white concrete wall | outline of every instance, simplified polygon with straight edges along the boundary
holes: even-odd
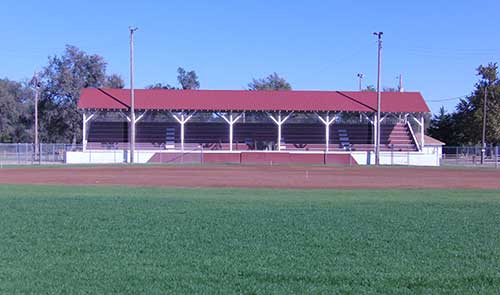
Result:
[[[124,163],[130,161],[130,154],[128,151],[118,150],[86,150],[88,151],[72,152],[66,152],[65,162],[68,164],[107,164]],[[135,151],[135,163],[147,163],[149,160],[157,151]]]
[[[399,165],[422,166],[440,166],[440,159],[439,154],[435,153],[415,152],[380,152],[380,165]],[[353,158],[357,161],[359,165],[374,165],[375,161],[375,152],[352,152]]]
[[[422,166],[439,166],[442,153],[441,148],[431,147],[426,147],[423,152],[380,152],[380,164],[385,165],[399,165]],[[128,151],[118,150],[88,150],[84,152],[66,152],[66,163],[71,164],[108,164],[129,162],[130,158]],[[352,151],[352,156],[359,165],[373,165],[375,162],[375,155],[373,151]],[[135,151],[135,163],[147,163],[154,154],[161,152],[167,153],[172,152],[178,153],[180,151]],[[324,153],[322,152],[301,152],[304,153]],[[217,151],[205,151],[209,153]],[[301,153],[298,150],[293,153]],[[343,154],[349,153],[347,152],[340,152]],[[220,151],[226,153],[229,151]],[[330,152],[331,155],[336,152]]]

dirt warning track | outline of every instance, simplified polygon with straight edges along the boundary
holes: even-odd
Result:
[[[115,185],[138,186],[193,187],[219,187],[264,188],[325,189],[329,188],[348,189],[368,189],[425,188],[448,189],[500,189],[500,170],[478,169],[401,168],[395,167],[378,168],[368,167],[353,167],[345,168],[341,167],[271,166],[159,166],[143,167],[116,166],[108,167],[14,168],[8,168],[0,169],[0,184],[43,184],[66,185]]]

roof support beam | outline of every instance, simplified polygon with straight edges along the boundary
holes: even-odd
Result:
[[[147,112],[147,111],[146,109],[143,113],[136,118],[134,123],[136,123],[140,121],[144,116]]]
[[[123,117],[129,122],[131,122],[131,120],[129,116],[125,114],[121,109],[119,112],[119,114]]]
[[[413,115],[411,115],[411,116],[415,122],[419,125],[420,129],[420,149],[423,150],[424,144],[424,133],[425,121],[425,117],[422,113],[419,119],[418,119]]]
[[[85,111],[83,111],[83,117],[82,124],[83,122],[82,131],[82,149],[85,153],[87,146],[88,140],[88,136],[87,123],[94,117],[97,112],[97,111],[93,113],[88,116],[87,115]]]
[[[336,121],[337,117],[336,115],[331,118],[330,117],[330,112],[327,112],[324,119],[319,113],[316,113],[316,114],[319,119],[325,126],[325,152],[328,152],[329,150],[330,138],[330,125]]]
[[[281,151],[281,132],[282,134],[281,125],[282,125],[289,119],[294,112],[293,111],[289,113],[283,118],[281,114],[281,111],[278,111],[278,113],[276,117],[272,114],[267,112],[268,115],[272,120],[278,127],[278,138],[277,145],[278,151]]]
[[[229,145],[230,143],[229,150],[232,151],[233,151],[233,125],[243,116],[244,112],[243,112],[235,117],[233,117],[233,113],[231,110],[229,113],[229,117],[224,114],[218,113],[214,113],[218,116],[225,120],[229,125]]]
[[[170,112],[171,114],[174,118],[181,126],[181,151],[184,151],[184,138],[185,130],[184,126],[192,117],[192,116],[196,114],[196,111],[190,113],[186,113],[183,111],[178,114],[176,114],[171,111]]]

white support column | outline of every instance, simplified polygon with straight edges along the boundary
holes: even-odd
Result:
[[[286,117],[282,118],[281,113],[279,110],[278,115],[276,119],[272,114],[268,113],[268,116],[277,124],[278,128],[278,141],[277,145],[278,147],[278,151],[281,151],[281,125],[283,125],[290,117],[293,113],[293,111],[289,113]]]
[[[184,137],[185,131],[184,127],[185,123],[187,123],[196,112],[192,112],[191,114],[185,114],[183,111],[179,113],[180,117],[180,118],[175,114],[172,112],[170,112],[174,118],[181,126],[181,151],[184,151]]]
[[[121,111],[119,111],[119,114],[123,117],[129,122],[131,122],[131,121],[130,117]]]
[[[423,152],[424,145],[424,141],[425,133],[424,135],[425,127],[424,116],[422,113],[421,118],[421,147]]]
[[[377,143],[377,139],[376,141],[378,134],[378,127],[377,129],[378,124],[376,123],[378,119],[377,117],[377,113],[374,113],[374,116],[373,123],[372,123],[374,127],[374,136],[373,140],[374,148],[375,150],[375,146]]]
[[[233,125],[243,116],[244,112],[240,114],[235,118],[233,117],[233,113],[232,110],[229,114],[229,119],[226,115],[217,113],[215,114],[225,120],[229,125],[229,142],[230,146],[228,150],[233,151]]]
[[[135,123],[138,123],[144,116],[147,112],[147,110],[145,111],[135,119]]]
[[[423,151],[424,143],[424,115],[422,114],[420,118],[420,119],[415,118],[415,116],[411,115],[414,121],[419,125],[420,129],[420,146],[419,144],[420,151]]]
[[[82,131],[82,149],[84,153],[86,151],[87,141],[87,134],[86,129],[87,123],[86,125],[87,119],[87,117],[85,111],[83,113],[83,117],[82,124],[83,122]]]
[[[330,115],[328,111],[324,119],[320,114],[316,113],[317,116],[320,120],[325,126],[325,151],[327,152],[329,151],[330,133],[330,125],[338,118],[335,116],[331,119],[330,120]]]
[[[84,110],[83,114],[83,118],[82,123],[83,123],[82,134],[82,150],[85,151],[86,151],[88,141],[87,138],[87,123],[93,118],[96,113],[94,113],[87,117],[87,115]]]

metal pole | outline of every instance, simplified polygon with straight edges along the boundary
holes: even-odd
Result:
[[[329,137],[329,133],[330,133],[329,129],[329,125],[330,119],[329,115],[327,112],[326,119],[326,128],[325,126],[326,132],[325,136],[326,138],[326,142],[325,151],[328,152],[329,152],[329,141],[330,143]]]
[[[375,151],[375,165],[380,165],[380,145],[381,131],[380,127],[381,107],[381,58],[382,42],[382,38],[383,32],[377,32],[373,33],[378,37],[378,68],[377,91],[377,114],[376,127],[377,133]]]
[[[229,134],[230,151],[234,150],[233,149],[233,114],[231,110],[229,117],[229,129],[230,127]]]
[[[133,27],[129,27],[130,35],[130,95],[131,99],[130,104],[131,102],[130,109],[130,119],[131,117],[130,126],[131,126],[130,131],[130,163],[134,163],[135,141],[135,102],[134,79],[134,32],[139,28]]]
[[[486,135],[486,131],[487,105],[487,93],[488,89],[486,84],[485,89],[483,107],[483,116],[482,135],[482,139],[481,158],[481,166],[484,162],[485,153],[486,147],[486,143],[485,139]]]
[[[34,154],[35,160],[36,160],[38,153],[38,145],[39,141],[38,128],[38,109],[39,91],[38,72],[35,70],[33,81],[34,83],[35,93],[34,104],[35,120],[34,125],[35,123],[34,132]]]
[[[359,90],[361,93],[362,89],[362,80],[364,76],[364,74],[362,73],[358,73],[357,76],[359,79]]]
[[[499,165],[498,161],[499,159],[498,155],[499,151],[499,147],[497,145],[495,148],[495,168],[498,168],[498,163]]]
[[[278,151],[282,150],[281,149],[281,123],[282,125],[281,111],[279,111],[278,116],[278,144],[277,142]]]
[[[185,122],[184,118],[184,114],[181,114],[181,151],[184,152],[184,132],[185,134],[184,126]]]

